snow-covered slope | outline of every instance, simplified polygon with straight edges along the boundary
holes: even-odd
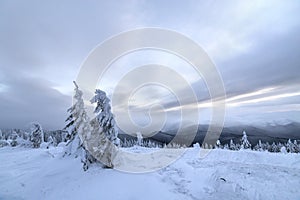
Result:
[[[113,199],[176,199],[180,200],[187,199],[300,199],[300,154],[278,154],[265,152],[241,151],[214,150],[203,159],[199,159],[199,149],[195,148],[188,149],[184,156],[171,165],[156,172],[140,174],[125,173],[110,169],[103,169],[96,165],[92,166],[87,172],[83,172],[80,160],[72,157],[62,157],[63,149],[59,147],[48,149],[37,149],[4,147],[0,149],[0,200],[24,199],[28,200],[43,199]],[[141,149],[142,152],[148,149]]]

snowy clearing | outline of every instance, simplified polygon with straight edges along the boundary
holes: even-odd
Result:
[[[285,154],[249,151],[233,151],[214,149],[203,159],[199,159],[199,148],[191,148],[179,159],[171,165],[156,172],[139,174],[126,173],[110,169],[103,169],[94,163],[88,171],[84,172],[80,160],[70,156],[62,158],[63,148],[59,147],[47,149],[33,149],[17,147],[5,147],[0,149],[0,199],[5,200],[38,199],[109,199],[188,199],[285,199],[300,199],[300,154]],[[138,151],[148,151],[145,147]],[[137,152],[136,148],[131,150]]]

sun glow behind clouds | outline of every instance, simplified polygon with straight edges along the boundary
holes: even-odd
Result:
[[[252,104],[264,102],[269,102],[282,99],[283,98],[291,97],[300,96],[300,91],[280,94],[275,94],[266,96],[262,96],[272,92],[276,92],[275,87],[271,87],[273,88],[268,88],[262,89],[252,92],[239,95],[231,97],[227,99],[226,100],[226,106],[229,107],[237,107],[242,106],[245,104]],[[205,101],[203,102],[198,102],[197,108],[209,108],[213,107],[213,102],[211,101]]]
[[[3,84],[0,83],[0,92],[4,92],[7,91],[8,87],[7,85]]]
[[[288,93],[276,95],[269,96],[258,98],[247,100],[235,103],[230,103],[227,105],[232,106],[239,106],[243,104],[260,103],[260,102],[271,101],[277,100],[283,98],[298,96],[300,95],[300,92],[296,92],[292,93]]]
[[[263,89],[253,92],[248,93],[235,96],[227,99],[226,102],[236,101],[234,100],[236,100],[245,98],[255,96],[264,94],[269,92],[275,89],[274,87],[272,88],[267,88]]]

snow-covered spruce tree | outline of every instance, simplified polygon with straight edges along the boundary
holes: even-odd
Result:
[[[75,90],[74,98],[75,102],[68,110],[70,114],[66,121],[67,123],[64,129],[68,131],[66,135],[67,142],[66,146],[67,146],[65,154],[70,155],[81,156],[81,159],[84,164],[83,169],[87,170],[89,164],[95,161],[95,160],[89,153],[86,149],[84,142],[91,133],[91,127],[89,118],[86,112],[84,107],[83,94],[74,80]]]
[[[241,149],[247,149],[251,148],[251,145],[247,138],[247,135],[245,131],[243,131],[243,136],[241,140]]]
[[[258,143],[254,148],[254,150],[259,151],[263,151],[264,149],[263,150],[263,145],[260,139],[258,142]]]
[[[297,140],[294,140],[293,145],[294,143],[294,149],[295,153],[299,153],[300,151],[299,145],[297,144]]]
[[[14,130],[13,130],[10,136],[11,142],[10,140],[10,144],[13,148],[14,147],[18,145],[17,138],[19,137],[16,131]]]
[[[278,146],[274,141],[272,144],[272,151],[270,152],[280,152],[280,148]]]
[[[0,128],[0,140],[2,140],[4,138],[2,132]]]
[[[41,144],[43,141],[43,136],[44,138],[43,130],[40,124],[36,122],[32,123],[32,124],[30,136],[30,141],[31,141],[34,148],[39,148]]]
[[[141,133],[139,132],[136,133],[137,137],[137,145],[140,146],[146,146],[144,145],[143,144],[143,137]]]
[[[119,140],[116,136],[118,132],[113,118],[109,104],[109,100],[103,91],[99,92],[101,90],[96,90],[96,96],[90,101],[96,103],[97,103],[94,113],[98,114],[95,118],[90,121],[89,120],[84,109],[84,104],[82,98],[82,92],[78,91],[78,87],[75,83],[77,94],[74,96],[77,102],[70,111],[74,110],[68,119],[70,126],[74,128],[75,137],[80,139],[81,143],[80,147],[84,148],[85,159],[83,160],[84,166],[83,165],[84,171],[88,169],[90,164],[94,162],[99,161],[106,167],[113,168],[113,160],[117,152],[117,147],[113,144],[119,145]],[[78,112],[75,112],[77,109],[78,106]],[[71,143],[75,143],[76,146],[75,141]]]
[[[91,103],[96,103],[96,107],[94,112],[97,116],[97,119],[103,132],[104,132],[106,136],[111,142],[117,146],[121,145],[120,144],[120,141],[118,137],[118,130],[115,122],[114,117],[111,111],[110,101],[105,92],[101,90],[97,89],[96,88],[95,95],[91,100]]]
[[[73,97],[75,101],[71,107],[66,111],[70,113],[70,114],[66,120],[66,124],[67,123],[64,129],[65,130],[67,130],[67,135],[66,133],[65,138],[67,141],[67,145],[73,141],[78,134],[78,130],[80,125],[85,121],[87,121],[87,119],[83,119],[87,116],[85,112],[84,106],[84,102],[82,97],[83,95],[82,91],[81,91],[75,81],[74,80],[75,90],[74,88],[75,93]]]
[[[219,149],[222,148],[220,140],[217,140],[215,145],[215,149]]]
[[[225,144],[223,148],[223,149],[228,150],[229,149],[229,145],[227,144]]]
[[[289,139],[286,145],[287,152],[290,153],[295,153],[295,146],[291,141],[290,139]]]
[[[230,151],[231,150],[236,150],[236,146],[231,138],[229,146]]]
[[[269,142],[266,142],[263,147],[264,152],[265,151],[269,151],[271,148],[271,144],[270,146]]]

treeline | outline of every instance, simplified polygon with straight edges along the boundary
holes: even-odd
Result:
[[[214,149],[212,148],[220,149],[237,150],[246,149],[250,149],[256,151],[280,152],[285,153],[299,153],[300,151],[300,144],[298,144],[297,140],[291,141],[291,139],[288,139],[286,143],[280,143],[282,142],[275,143],[274,141],[271,145],[269,142],[262,143],[260,139],[256,145],[252,145],[248,140],[248,138],[246,133],[244,130],[240,143],[234,143],[232,139],[228,144],[222,144],[218,139],[215,145],[211,145],[205,144],[204,143],[203,148],[208,149]]]
[[[31,130],[13,129],[0,130],[0,147],[9,146],[16,147],[14,146],[32,147],[39,148],[41,144],[47,146],[45,147],[53,146],[57,146],[59,143],[67,141],[66,137],[68,132],[63,130],[49,131],[44,131],[42,127],[39,123],[32,123],[30,129]]]
[[[67,136],[68,132],[64,130],[48,131],[43,131],[41,125],[37,123],[33,123],[30,131],[21,130],[21,129],[0,130],[0,147],[9,146],[20,146],[33,147],[38,148],[41,144],[46,148],[50,146],[56,146],[60,143],[64,143],[67,142]],[[246,132],[244,131],[239,143],[235,143],[231,139],[229,143],[221,143],[219,139],[215,144],[202,144],[202,148],[209,149],[222,149],[233,150],[250,149],[256,151],[280,152],[285,153],[300,153],[300,143],[298,144],[297,140],[293,140],[289,139],[284,143],[280,142],[273,142],[273,143],[258,141],[258,143],[254,145],[249,142]],[[155,141],[147,138],[144,140],[140,134],[137,138],[128,139],[124,138],[120,143],[120,147],[127,148],[137,146],[149,148],[185,148],[186,146],[180,144],[172,143],[167,144]]]
[[[274,142],[271,144],[268,142],[263,143],[260,139],[257,144],[253,145],[249,142],[248,137],[245,131],[244,131],[240,140],[240,143],[234,143],[232,139],[228,144],[226,143],[222,144],[218,139],[215,144],[208,144],[206,143],[202,144],[202,148],[209,149],[220,149],[235,150],[235,151],[243,149],[248,149],[256,151],[281,152],[284,153],[299,153],[300,151],[300,142],[299,145],[296,139],[292,142],[289,138],[286,143],[277,142],[279,143]],[[142,137],[138,135],[136,139],[128,139],[124,138],[121,142],[121,146],[126,148],[136,146],[138,146],[150,148],[186,148],[186,146],[181,144],[173,143],[165,144],[154,141],[150,139],[146,139],[140,138]],[[200,146],[198,143],[193,145],[195,146]]]

